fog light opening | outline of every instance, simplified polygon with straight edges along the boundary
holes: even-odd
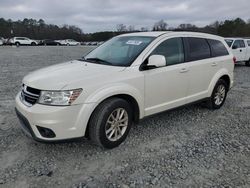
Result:
[[[51,129],[38,126],[37,127],[37,128],[39,132],[41,135],[42,136],[46,138],[53,138],[57,136],[55,134]]]

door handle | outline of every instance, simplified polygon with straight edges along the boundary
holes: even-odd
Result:
[[[211,66],[217,66],[217,63],[212,63]]]
[[[185,73],[189,71],[187,68],[182,68],[180,71],[180,73]]]

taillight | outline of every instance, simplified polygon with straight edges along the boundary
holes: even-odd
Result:
[[[233,57],[233,61],[235,65],[236,63],[236,57]]]

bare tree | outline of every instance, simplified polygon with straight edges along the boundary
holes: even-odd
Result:
[[[189,23],[183,23],[185,24],[180,24],[178,28],[184,30],[189,29],[196,28],[196,26]]]
[[[127,31],[127,29],[126,25],[122,24],[118,24],[117,27],[117,31],[119,32],[123,32]]]
[[[221,23],[218,21],[216,21],[212,23],[208,26],[216,29],[218,29],[218,27],[219,27]]]
[[[150,30],[146,27],[141,27],[141,31],[144,32],[146,32]]]
[[[153,31],[163,31],[167,30],[167,28],[168,24],[163,20],[159,20],[161,21],[155,23],[153,29]]]
[[[131,25],[130,24],[127,28],[128,31],[135,31],[135,26]]]

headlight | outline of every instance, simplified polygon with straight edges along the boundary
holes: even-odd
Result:
[[[82,89],[75,89],[77,90],[63,91],[41,91],[40,97],[39,98],[38,103],[47,105],[64,106],[71,105],[77,98],[81,93],[82,91]]]

